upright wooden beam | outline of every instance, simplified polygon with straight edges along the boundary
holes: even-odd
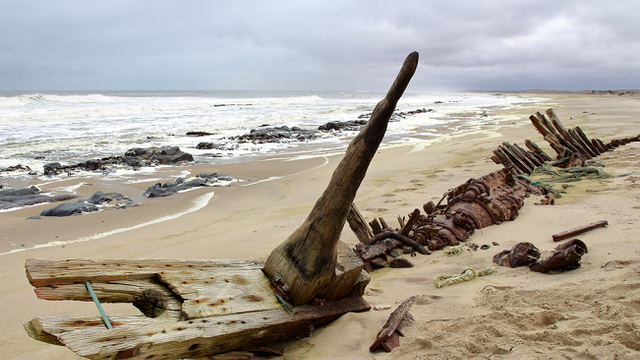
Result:
[[[361,243],[368,244],[374,236],[373,231],[362,215],[359,211],[353,202],[347,217],[347,221],[352,230]]]
[[[328,288],[336,276],[337,244],[352,202],[371,162],[386,131],[387,125],[397,103],[407,86],[417,67],[419,55],[416,51],[407,56],[399,73],[384,99],[377,104],[367,124],[350,144],[344,157],[335,170],[327,187],[316,203],[306,220],[290,237],[270,254],[263,270],[270,279],[279,274],[288,286],[290,296],[294,305],[307,304],[315,298],[322,297],[330,291]],[[341,286],[353,286],[353,284],[341,284]]]

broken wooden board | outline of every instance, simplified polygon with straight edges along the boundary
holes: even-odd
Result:
[[[375,352],[380,347],[381,347],[388,352],[399,346],[399,337],[404,335],[401,330],[405,326],[410,324],[414,320],[412,316],[409,312],[410,309],[417,299],[417,296],[413,296],[401,303],[401,304],[397,309],[392,312],[384,325],[377,335],[376,339],[370,347],[370,352]]]
[[[167,284],[171,290],[183,299],[182,308],[183,315],[188,319],[222,315],[233,313],[239,313],[277,309],[283,307],[275,298],[268,279],[261,270],[239,269],[224,269],[220,271],[199,271],[163,272],[159,274],[160,281]]]
[[[369,310],[370,306],[360,297],[350,297],[316,306],[298,306],[291,313],[276,300],[269,281],[261,270],[265,260],[165,260],[161,259],[139,260],[101,260],[73,259],[56,261],[39,259],[28,259],[26,263],[27,276],[39,298],[50,300],[72,300],[91,301],[91,296],[84,286],[85,281],[89,281],[101,302],[131,302],[147,315],[130,316],[108,315],[114,329],[107,329],[100,317],[39,317],[28,322],[25,327],[30,336],[41,341],[66,346],[79,355],[93,359],[160,359],[197,358],[239,349],[249,349],[267,343],[309,335],[310,327],[327,324],[346,312]]]

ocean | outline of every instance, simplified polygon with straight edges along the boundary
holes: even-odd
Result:
[[[230,139],[266,125],[273,127],[285,126],[311,130],[329,122],[367,119],[377,103],[386,95],[382,92],[250,92],[246,91],[142,92],[97,92],[60,92],[0,93],[0,188],[22,189],[34,184],[50,195],[71,194],[86,198],[97,190],[105,192],[118,191],[132,199],[136,206],[126,214],[137,214],[135,210],[154,204],[161,215],[98,230],[90,226],[51,238],[38,232],[40,227],[24,226],[25,218],[36,216],[43,210],[40,205],[7,207],[0,212],[10,214],[2,220],[4,226],[19,227],[21,231],[4,231],[0,244],[0,256],[36,248],[58,246],[87,241],[177,218],[205,207],[215,197],[212,190],[200,194],[181,207],[161,206],[167,202],[144,198],[142,190],[155,183],[197,175],[187,166],[147,167],[136,169],[125,166],[98,172],[82,172],[49,176],[43,175],[43,165],[54,162],[70,166],[88,160],[123,155],[128,149],[139,147],[177,146],[184,151],[193,155],[196,163],[213,164],[258,161],[263,157],[292,158],[316,157],[344,151],[357,131],[324,131],[312,140],[265,143]],[[398,104],[396,114],[406,114],[393,117],[381,146],[391,146],[398,144],[426,147],[432,142],[477,131],[490,132],[492,127],[499,128],[521,120],[494,111],[496,107],[509,107],[537,100],[524,96],[482,93],[446,93],[406,92]],[[248,183],[239,186],[250,186],[290,175],[280,173],[275,177],[235,180]],[[195,148],[201,141],[221,144],[214,149],[202,150]],[[195,137],[187,136],[187,132],[205,132],[211,135]],[[6,170],[19,165],[23,168],[13,171]],[[50,209],[54,204],[42,205]]]
[[[315,152],[320,148],[333,149],[345,147],[353,134],[329,132],[312,141],[266,144],[230,141],[229,137],[242,135],[261,126],[297,126],[303,129],[316,129],[327,122],[355,120],[371,112],[378,101],[384,97],[384,92],[365,91],[349,92],[253,91],[178,91],[148,92],[144,91],[114,92],[97,91],[93,92],[38,92],[22,93],[0,92],[0,169],[21,164],[41,173],[43,164],[54,162],[70,165],[91,159],[122,155],[131,147],[176,146],[193,155],[199,163],[244,161],[261,156],[283,152]],[[424,109],[428,111],[394,120],[389,126],[385,142],[429,141],[445,133],[468,131],[487,123],[498,124],[514,120],[493,116],[486,108],[493,106],[503,106],[532,101],[530,98],[513,95],[481,93],[448,93],[406,92],[398,104],[397,111],[406,112]],[[224,145],[217,151],[195,149],[199,142],[212,142]],[[187,132],[205,132],[211,135],[199,137],[187,136]],[[474,114],[461,120],[458,114]]]

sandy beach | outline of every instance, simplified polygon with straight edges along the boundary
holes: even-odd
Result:
[[[516,220],[476,231],[469,241],[491,248],[446,258],[440,251],[411,258],[414,268],[375,270],[364,297],[375,309],[365,313],[347,314],[325,328],[316,329],[310,337],[281,344],[285,359],[640,359],[640,186],[636,184],[640,162],[640,144],[636,141],[595,158],[612,178],[577,182],[552,206],[535,205],[539,198],[528,198]],[[29,338],[22,324],[40,315],[96,315],[96,307],[92,303],[46,301],[37,299],[25,275],[24,264],[27,258],[65,259],[70,258],[126,258],[234,259],[264,258],[302,223],[324,188],[342,155],[328,154],[315,157],[274,157],[252,162],[192,166],[161,169],[153,173],[136,175],[135,182],[115,182],[98,177],[83,179],[74,178],[40,185],[44,191],[76,186],[79,195],[86,198],[97,190],[139,194],[159,179],[168,180],[178,171],[191,173],[216,172],[246,180],[226,187],[198,189],[162,199],[144,199],[140,206],[63,218],[25,219],[52,205],[42,205],[9,212],[0,212],[0,254],[0,309],[0,359],[79,359],[67,348],[50,345]],[[490,123],[476,133],[449,134],[426,146],[407,143],[380,148],[354,201],[367,220],[382,216],[391,223],[431,200],[437,202],[448,189],[501,168],[491,160],[492,150],[504,141],[521,144],[526,138],[534,141],[550,154],[554,154],[529,122],[528,115],[553,107],[567,127],[581,126],[588,136],[607,140],[640,135],[640,97],[631,95],[551,92],[519,93],[541,100],[500,109],[486,108],[488,114],[499,112],[517,116],[510,125],[499,127]],[[522,241],[534,243],[546,256],[556,245],[550,235],[600,220],[608,220],[609,226],[579,236],[590,248],[577,270],[547,274],[535,273],[526,268],[500,268],[495,274],[440,289],[433,287],[434,276],[459,273],[465,265],[478,269],[490,266],[493,255]],[[413,294],[419,297],[411,312],[415,321],[405,329],[398,348],[390,352],[369,353],[369,347],[392,310]],[[131,305],[105,304],[106,313],[138,313]],[[341,240],[355,245],[356,238],[347,225]],[[31,248],[42,243],[49,246],[8,253],[15,248]]]

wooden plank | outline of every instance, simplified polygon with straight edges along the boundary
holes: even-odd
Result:
[[[592,155],[570,134],[564,126],[555,112],[553,108],[551,108],[546,110],[546,113],[551,120],[554,126],[557,130],[560,135],[566,142],[568,147],[569,147],[574,151],[576,151],[582,155],[587,159],[591,159]]]
[[[217,268],[250,269],[260,269],[264,264],[264,259],[228,260],[191,260],[169,259],[118,259],[100,260],[84,259],[50,260],[34,258],[28,258],[25,265],[28,279],[33,286],[38,287],[53,285],[70,284],[81,282],[88,280],[94,282],[105,282],[121,280],[148,279],[163,271],[172,270],[176,271],[194,269]]]
[[[592,230],[596,228],[608,226],[608,220],[601,220],[596,222],[595,222],[582,226],[576,228],[552,235],[553,242],[556,242],[567,239],[571,237],[576,236],[585,232]]]
[[[56,339],[79,355],[92,359],[164,359],[199,358],[234,350],[251,348],[261,344],[304,336],[310,332],[310,328],[329,323],[345,313],[366,311],[370,309],[370,305],[360,297],[351,297],[337,301],[329,302],[322,306],[312,306],[308,305],[295,307],[293,315],[284,309],[269,310],[255,313],[227,315],[181,321],[172,321],[164,319],[153,319],[142,316],[110,316],[115,329],[105,329],[99,317],[39,317],[25,325],[33,331],[28,333],[34,337]]]
[[[401,230],[400,234],[404,236],[409,236],[409,234],[412,230],[414,225],[416,224],[420,217],[420,210],[418,209],[414,209],[414,210],[410,215],[408,220],[406,224],[402,226],[402,230]]]
[[[347,221],[350,227],[360,242],[368,244],[370,240],[374,235],[373,231],[357,208],[355,204],[352,203],[347,217]]]
[[[182,271],[167,271],[159,274],[160,280],[165,283],[178,295],[183,299],[182,310],[186,318],[190,319],[216,316],[234,313],[238,314],[242,313],[278,309],[282,306],[275,298],[268,279],[260,269],[241,269],[219,268],[215,269]]]
[[[403,327],[407,325],[413,321],[413,318],[409,312],[411,307],[415,302],[418,296],[412,296],[399,305],[398,308],[391,313],[388,319],[382,328],[378,333],[375,341],[370,347],[370,351],[372,352],[376,351],[379,347],[383,347],[385,351],[389,352],[399,345],[399,336],[404,336],[401,331]]]
[[[146,280],[121,280],[111,283],[92,283],[93,288],[100,301],[104,303],[131,303],[139,309],[147,316],[154,317],[163,316],[176,318],[180,318],[182,311],[182,300],[176,295],[165,285],[151,279]],[[67,284],[39,287],[34,290],[38,298],[46,300],[63,300],[92,301],[90,294],[85,287],[84,283],[78,283],[74,284]]]
[[[575,129],[576,134],[580,137],[587,146],[591,149],[594,154],[599,155],[600,155],[600,152],[592,142],[582,130],[580,126],[576,126]]]
[[[552,161],[552,158],[541,149],[536,143],[532,141],[527,139],[526,141],[525,139],[525,145],[532,151],[545,161]]]

